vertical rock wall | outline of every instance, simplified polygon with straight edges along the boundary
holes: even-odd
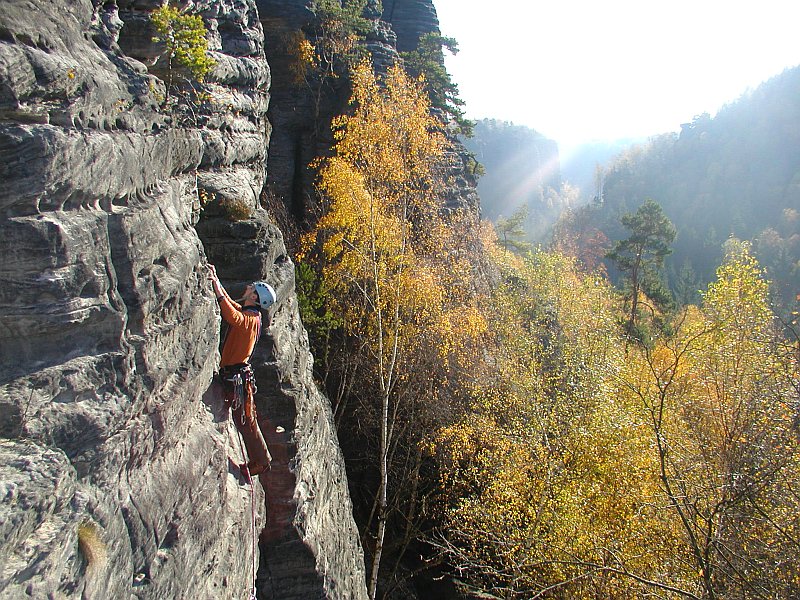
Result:
[[[158,0],[91,1],[4,0],[0,16],[0,429],[0,595],[4,598],[243,598],[251,584],[250,492],[238,481],[239,444],[212,379],[219,340],[218,312],[203,267],[209,253],[233,289],[239,281],[265,276],[275,282],[281,298],[258,358],[258,377],[266,382],[258,402],[280,424],[284,458],[269,478],[288,477],[286,489],[269,502],[282,502],[282,523],[270,514],[272,536],[304,549],[303,572],[294,597],[363,598],[363,566],[329,409],[310,379],[309,354],[293,296],[293,271],[279,234],[257,202],[265,177],[269,70],[263,54],[263,33],[253,0],[211,0],[182,3],[205,17],[216,62],[204,95],[170,105],[164,83],[166,66],[153,42],[148,17]],[[259,587],[268,594],[266,570],[289,562],[265,534]],[[256,485],[255,505],[258,530],[265,524],[264,494]],[[233,207],[245,207],[248,217],[237,223],[231,218]],[[285,410],[270,412],[281,401]]]
[[[390,24],[397,37],[397,51],[404,52],[414,50],[417,46],[420,36],[432,32],[439,33],[439,22],[433,0],[383,0],[382,5],[383,10],[382,19]]]
[[[274,129],[269,151],[267,191],[299,222],[314,219],[316,196],[313,188],[315,173],[308,166],[315,158],[329,154],[333,141],[330,128],[331,119],[345,111],[350,93],[349,80],[344,72],[321,79],[309,73],[305,79],[298,71],[298,41],[308,36],[314,42],[315,17],[310,0],[256,0],[266,35],[265,51],[275,76],[268,118]],[[394,44],[396,38],[388,25],[381,20],[376,0],[367,0],[364,16],[372,22],[373,29],[367,34],[365,44],[377,69],[381,69],[397,61],[398,57]]]

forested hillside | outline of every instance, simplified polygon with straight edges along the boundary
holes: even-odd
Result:
[[[543,236],[565,208],[578,198],[563,191],[557,143],[530,128],[492,119],[483,119],[476,122],[472,136],[463,140],[464,144],[474,155],[480,166],[481,177],[477,187],[481,198],[482,215],[495,222],[498,218],[508,218],[521,209],[525,212],[525,227],[531,239],[537,239]]]
[[[789,304],[800,290],[800,282],[797,259],[800,248],[800,109],[800,69],[791,69],[774,78],[721,109],[714,118],[705,114],[682,126],[681,134],[668,134],[656,137],[647,144],[636,146],[619,156],[606,170],[602,203],[590,207],[591,216],[584,217],[613,241],[622,235],[619,223],[620,216],[634,210],[648,197],[660,204],[678,231],[673,253],[666,263],[672,290],[690,287],[697,290],[710,281],[722,258],[722,243],[730,237],[753,241],[754,251],[774,284],[773,290],[784,305]]]
[[[579,189],[581,201],[587,202],[603,190],[599,189],[602,181],[598,179],[598,169],[602,170],[618,155],[635,144],[644,143],[645,139],[624,138],[612,141],[595,141],[582,144],[574,148],[565,149],[559,148],[561,163],[561,174],[564,181]]]
[[[353,89],[349,110],[333,121],[333,151],[316,162],[319,216],[303,235],[298,267],[300,299],[316,358],[316,375],[331,397],[367,561],[370,598],[606,599],[611,598],[789,598],[800,594],[800,437],[796,346],[776,324],[763,273],[748,244],[731,242],[701,300],[678,311],[654,308],[647,297],[676,231],[655,201],[623,220],[618,229],[632,228],[630,243],[615,246],[620,269],[634,275],[633,296],[619,294],[605,277],[597,254],[592,265],[557,251],[520,251],[471,208],[447,206],[452,123],[431,109],[430,89],[396,65],[381,80],[364,64],[350,66]],[[582,214],[612,219],[612,202]],[[611,241],[589,234],[586,246],[611,248]],[[636,205],[618,202],[613,216]],[[646,269],[637,257],[648,253]]]

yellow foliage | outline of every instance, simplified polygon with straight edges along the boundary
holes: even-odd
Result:
[[[319,59],[314,46],[309,40],[302,30],[293,30],[282,35],[281,42],[286,49],[289,60],[288,69],[292,77],[293,83],[297,85],[304,83],[309,71],[319,66]]]
[[[651,433],[653,453],[663,457],[659,469],[663,498],[680,530],[688,556],[692,556],[706,591],[725,586],[726,590],[774,589],[779,596],[788,584],[786,569],[798,568],[796,541],[790,543],[784,532],[797,525],[800,504],[794,491],[800,483],[800,441],[789,425],[795,410],[787,395],[795,370],[785,368],[787,357],[780,353],[767,298],[767,284],[746,245],[735,246],[717,273],[717,281],[710,285],[701,308],[691,307],[674,322],[675,334],[659,341],[651,351],[631,352],[623,377],[624,385],[619,392],[639,402]],[[751,556],[772,557],[759,561],[758,568],[749,560]],[[717,551],[724,546],[724,557]]]
[[[88,520],[79,525],[77,531],[78,546],[80,551],[87,563],[87,571],[92,574],[103,568],[107,564],[108,552],[107,545],[102,539],[100,535],[98,526]]]
[[[442,185],[442,162],[447,143],[435,118],[430,115],[427,96],[419,83],[410,80],[399,66],[390,69],[383,84],[378,82],[368,64],[358,65],[353,74],[352,114],[334,119],[335,156],[319,161],[319,188],[330,205],[312,232],[303,239],[303,257],[316,248],[325,262],[322,272],[349,332],[369,339],[375,353],[380,346],[386,351],[402,339],[401,348],[411,351],[420,339],[437,339],[436,346],[445,355],[459,347],[455,341],[479,334],[481,320],[464,307],[468,294],[459,293],[468,287],[471,269],[468,261],[442,252],[451,243],[451,230],[439,208]],[[464,331],[454,329],[465,323],[471,326]],[[453,315],[464,312],[464,320]]]
[[[470,217],[459,212],[445,213],[443,207],[448,142],[436,117],[432,116],[423,82],[410,80],[400,66],[391,67],[379,83],[366,62],[352,72],[353,91],[350,112],[333,120],[332,127],[336,142],[332,156],[315,162],[324,211],[313,230],[302,239],[301,259],[315,263],[329,295],[329,308],[354,348],[352,356],[342,357],[344,376],[359,380],[359,395],[374,402],[364,401],[363,430],[378,429],[379,445],[390,456],[425,447],[419,442],[447,412],[447,403],[476,376],[480,339],[487,327],[473,282],[475,254],[482,250],[472,235],[464,235]],[[389,474],[384,462],[377,465],[383,479]],[[407,463],[391,469],[392,476],[408,467]],[[401,435],[416,442],[402,446]],[[390,484],[382,480],[379,496]],[[419,469],[411,481],[418,486]]]
[[[503,263],[509,283],[492,298],[490,315],[481,315],[479,331],[494,338],[495,375],[473,388],[472,410],[460,422],[440,430],[434,445],[442,465],[442,486],[452,562],[463,565],[483,585],[491,584],[503,597],[530,597],[553,584],[565,598],[635,598],[641,590],[634,580],[601,570],[615,556],[634,572],[645,573],[667,568],[679,578],[686,571],[674,548],[680,548],[679,532],[658,506],[659,482],[646,421],[639,416],[633,397],[616,394],[618,377],[626,369],[613,294],[603,281],[581,275],[574,260],[557,254],[534,252],[527,258]]]

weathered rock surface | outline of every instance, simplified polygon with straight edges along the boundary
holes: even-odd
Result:
[[[252,583],[251,496],[231,462],[241,460],[240,445],[212,379],[219,341],[218,311],[203,268],[209,256],[230,285],[261,276],[272,280],[280,292],[272,327],[257,355],[261,407],[272,422],[271,439],[284,454],[265,481],[268,491],[283,477],[281,495],[270,493],[269,526],[262,537],[259,583],[263,598],[364,598],[364,569],[329,407],[312,382],[307,342],[293,295],[293,270],[279,233],[257,202],[265,179],[269,69],[263,53],[263,33],[253,0],[208,0],[183,3],[204,16],[217,62],[201,99],[184,90],[173,106],[166,105],[165,65],[152,41],[147,14],[162,3],[156,0],[91,1],[5,0],[0,15],[0,302],[0,482],[0,593],[3,598],[243,598]],[[265,494],[256,485],[255,510],[258,531],[265,525]],[[298,568],[292,585],[273,583],[267,573]],[[230,206],[243,206],[250,217],[233,223]]]
[[[269,119],[273,129],[268,158],[267,194],[276,199],[296,221],[303,221],[315,213],[316,194],[314,188],[315,172],[308,166],[315,158],[328,155],[334,142],[330,132],[331,118],[346,111],[350,90],[347,77],[328,78],[323,82],[310,75],[306,81],[299,81],[294,71],[298,36],[314,38],[314,14],[310,8],[310,0],[257,0],[260,16],[266,33],[265,50],[274,74]],[[368,0],[363,16],[372,21],[372,28],[363,43],[370,55],[376,71],[384,70],[400,60],[399,52],[414,49],[421,34],[440,31],[433,0],[389,0],[379,4],[373,0]],[[453,139],[454,147],[448,159],[447,172],[450,182],[445,204],[449,208],[466,208],[476,213],[480,210],[476,178],[467,163],[474,160],[458,140]]]
[[[382,19],[391,24],[392,28],[396,34],[397,38],[396,46],[398,51],[405,52],[415,49],[421,35],[433,32],[439,33],[439,22],[433,0],[384,0]]]
[[[299,39],[306,36],[305,29],[309,29],[315,18],[308,0],[257,0],[258,8],[265,34],[265,52],[274,75],[268,118],[273,127],[268,160],[267,193],[275,198],[295,220],[302,221],[308,217],[313,201],[314,172],[308,166],[314,158],[327,153],[333,142],[329,126],[331,117],[338,114],[346,102],[348,93],[346,81],[341,78],[329,78],[324,84],[311,78],[307,81],[297,74],[297,49]]]
[[[315,172],[308,166],[316,157],[328,155],[334,142],[330,129],[331,119],[345,111],[351,90],[345,72],[337,73],[336,77],[320,77],[308,72],[305,80],[297,75],[297,40],[307,37],[314,41],[315,17],[308,0],[258,0],[259,13],[266,34],[265,51],[275,76],[269,112],[269,120],[273,128],[268,161],[267,193],[277,199],[294,219],[301,222],[313,215],[316,199],[314,188]],[[364,16],[372,22],[372,28],[363,44],[369,52],[376,69],[384,69],[398,61],[395,35],[388,24],[380,20],[379,5],[373,0],[368,0]]]

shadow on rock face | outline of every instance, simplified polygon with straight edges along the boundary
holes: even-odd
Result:
[[[230,410],[224,405],[224,396],[222,386],[215,375],[209,387],[202,396],[202,401],[209,409],[213,417],[214,423],[223,423],[228,420]]]

